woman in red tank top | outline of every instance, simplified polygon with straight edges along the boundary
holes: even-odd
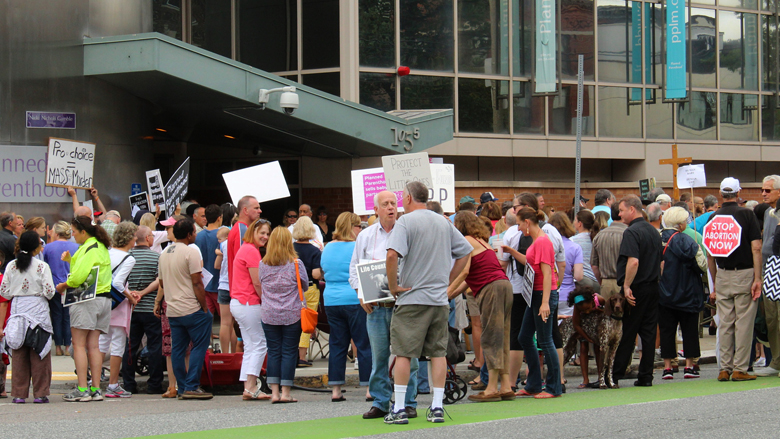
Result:
[[[449,287],[447,295],[451,298],[464,291],[467,287],[471,289],[478,301],[481,315],[482,331],[481,341],[484,358],[487,365],[489,379],[485,391],[469,396],[470,401],[487,402],[515,399],[515,395],[511,388],[514,383],[509,378],[509,335],[513,294],[512,286],[500,264],[493,249],[488,246],[489,230],[485,222],[488,218],[478,217],[470,211],[462,211],[455,216],[455,226],[464,236],[474,248],[463,271]]]

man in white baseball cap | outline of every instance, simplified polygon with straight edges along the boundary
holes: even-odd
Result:
[[[672,205],[672,201],[671,197],[667,194],[663,193],[663,194],[658,195],[655,200],[659,205],[660,206],[662,211],[665,211],[669,209]]]

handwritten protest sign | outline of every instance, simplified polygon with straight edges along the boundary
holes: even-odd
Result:
[[[439,202],[445,212],[455,212],[455,189],[454,164],[443,164],[431,163],[431,169],[433,186],[429,188],[429,199]]]
[[[93,173],[95,154],[95,144],[64,139],[50,138],[49,143],[46,177],[46,186],[63,187],[71,186],[75,188],[90,189],[93,185]]]
[[[190,159],[188,157],[173,175],[164,187],[164,192],[166,211],[169,212],[174,212],[177,205],[181,203],[188,191],[190,167]]]
[[[278,161],[267,163],[231,172],[222,175],[234,204],[237,205],[239,200],[244,196],[251,195],[255,197],[259,202],[263,202],[278,199],[290,197],[289,189]]]
[[[680,166],[677,170],[677,184],[679,189],[686,189],[706,186],[706,179],[705,175],[704,164],[694,164],[696,165]]]
[[[427,153],[423,152],[421,153],[407,154],[387,156],[382,157],[383,168],[385,176],[387,189],[394,192],[403,191],[407,182],[414,181],[419,181],[429,188],[432,188],[432,180],[431,167]]]
[[[141,210],[145,210],[150,211],[150,208],[148,199],[147,192],[141,192],[141,193],[129,196],[129,201],[132,210],[135,206],[136,207]]]
[[[353,206],[354,213],[361,215],[374,215],[374,196],[378,193],[384,191],[386,187],[383,168],[368,168],[370,169],[355,170],[351,171],[352,182]],[[403,212],[402,199],[402,191],[395,192],[397,201],[398,211]]]
[[[165,201],[164,188],[159,169],[148,171],[146,171],[147,188],[151,201],[151,205],[160,205],[161,210],[165,211]]]

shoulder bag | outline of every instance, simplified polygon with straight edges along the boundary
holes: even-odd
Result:
[[[110,291],[112,301],[111,306],[112,310],[121,304],[126,298],[124,293],[117,290],[113,285],[113,275],[123,264],[130,255],[128,253],[112,271],[112,283]]]
[[[302,306],[301,313],[301,322],[302,332],[310,334],[314,333],[318,322],[318,312],[307,307],[305,301],[301,284],[298,260],[294,261],[295,267],[297,286]]]

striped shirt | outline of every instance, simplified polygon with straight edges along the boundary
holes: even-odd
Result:
[[[136,262],[128,278],[128,288],[132,291],[142,291],[158,278],[158,270],[159,254],[146,246],[137,246],[129,252],[135,258]],[[157,291],[155,290],[142,297],[134,309],[134,312],[153,312]]]
[[[590,262],[591,266],[596,266],[599,270],[601,279],[617,279],[617,262],[623,237],[623,233],[627,229],[627,225],[618,221],[614,221],[611,225],[599,232],[593,240],[592,245],[592,252]]]

